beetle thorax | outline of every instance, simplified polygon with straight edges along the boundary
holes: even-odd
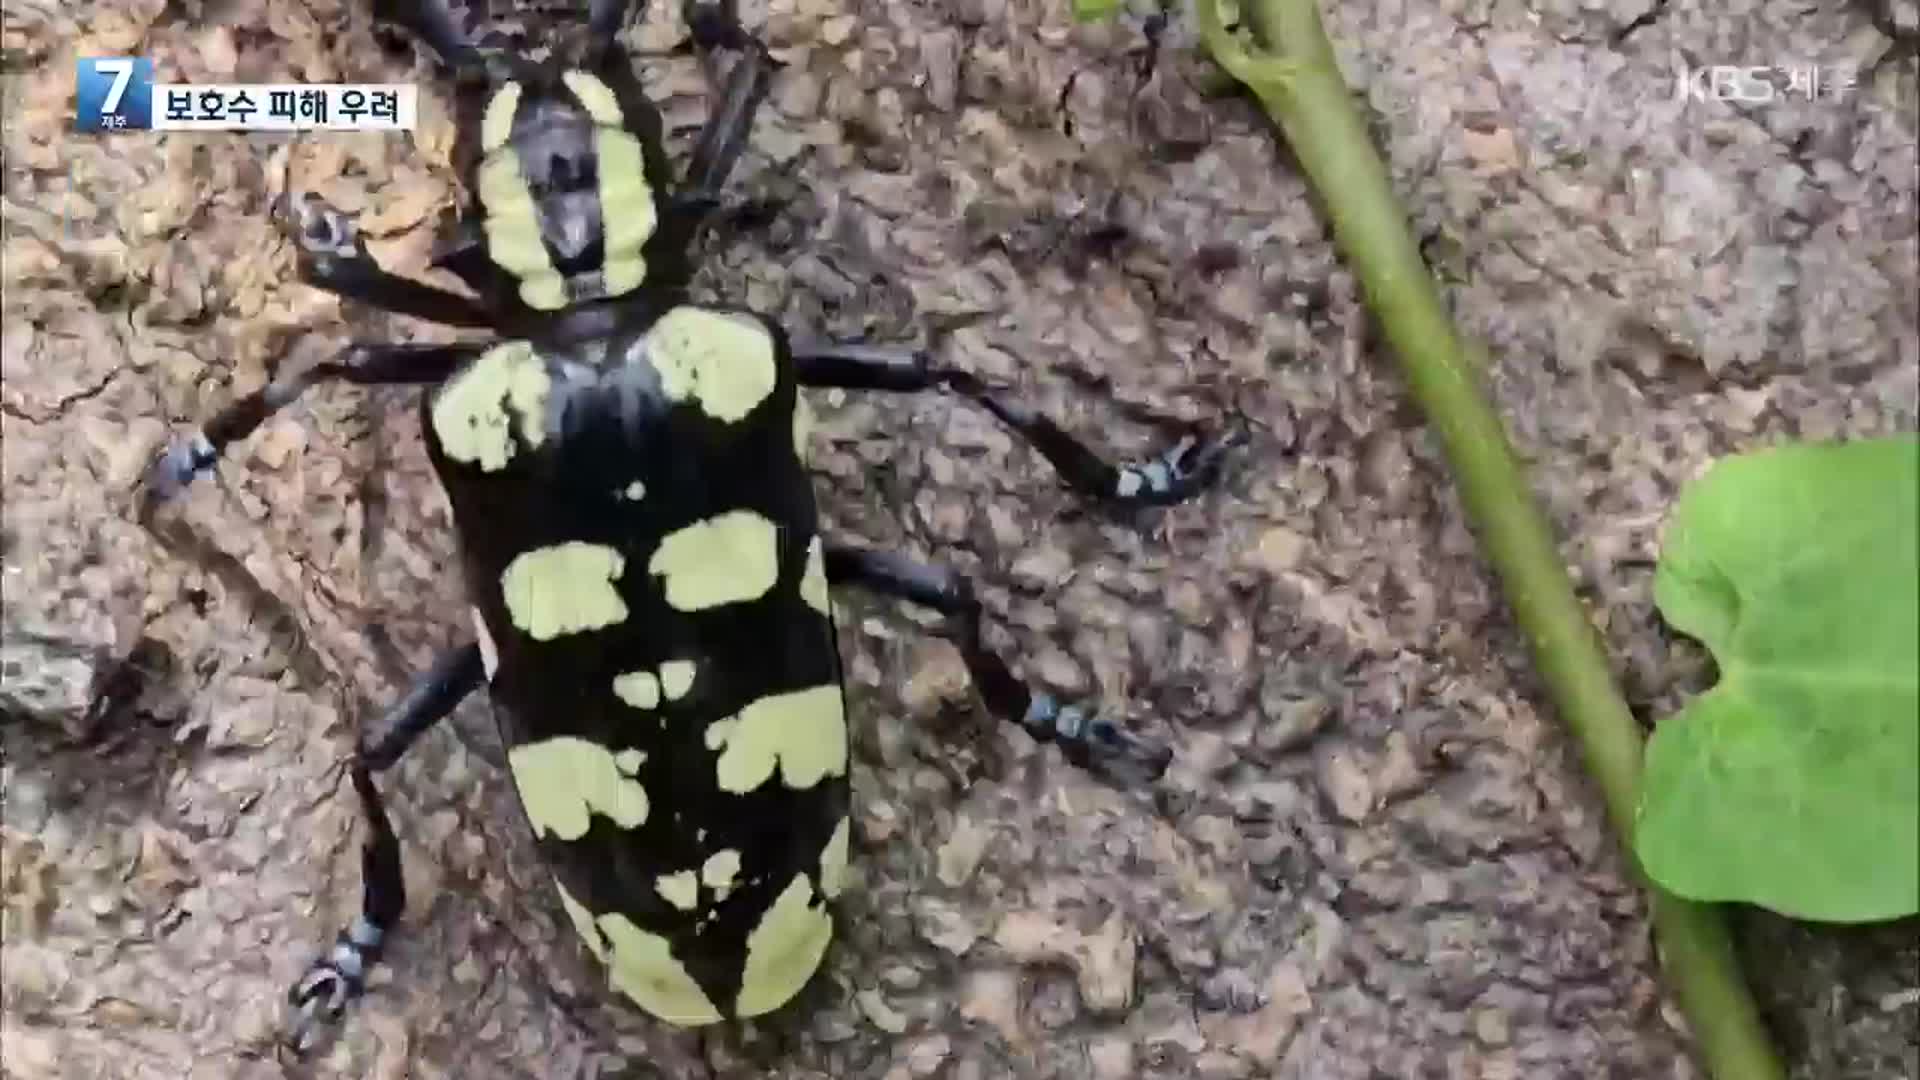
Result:
[[[481,121],[482,156],[475,172],[475,188],[485,219],[486,248],[490,260],[518,281],[519,300],[537,311],[557,311],[570,305],[631,293],[645,282],[648,268],[642,251],[657,226],[658,210],[639,138],[627,128],[616,93],[600,78],[581,71],[566,71],[558,83],[536,86],[508,80],[492,93]]]

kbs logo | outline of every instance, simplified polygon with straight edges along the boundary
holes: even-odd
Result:
[[[151,129],[154,68],[152,59],[120,57],[79,58],[76,68],[76,129],[85,132]]]
[[[1812,63],[1763,66],[1712,65],[1696,68],[1681,66],[1676,70],[1675,100],[1682,104],[1694,101],[1728,101],[1746,104],[1766,104],[1798,97],[1810,100],[1842,97],[1854,87],[1854,71],[1846,67],[1823,68]]]

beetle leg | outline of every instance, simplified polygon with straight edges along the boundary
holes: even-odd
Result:
[[[298,249],[300,277],[305,283],[386,310],[448,325],[467,327],[491,326],[491,320],[474,299],[384,270],[370,255],[350,218],[312,193],[304,193],[282,206],[282,217]]]
[[[371,836],[363,851],[363,895],[361,912],[289,990],[289,1003],[296,1014],[286,1040],[297,1054],[310,1050],[323,1024],[337,1022],[350,1002],[364,993],[366,972],[380,960],[388,936],[404,912],[405,891],[399,844],[372,776],[392,765],[426,731],[445,718],[483,681],[483,666],[478,645],[470,643],[445,652],[376,723],[362,733],[350,774]]]
[[[1122,787],[1147,785],[1159,777],[1172,759],[1169,747],[1141,739],[1080,705],[1064,703],[1047,693],[1030,690],[982,640],[982,611],[969,580],[951,569],[920,564],[896,553],[830,544],[824,551],[825,574],[830,585],[853,585],[935,609],[958,623],[957,645],[974,684],[990,711],[1003,720],[1019,725],[1037,740],[1056,743],[1069,761]]]
[[[617,35],[625,23],[635,0],[591,0],[588,7],[587,44],[581,65],[590,70],[602,63],[609,49],[618,48]]]
[[[747,31],[738,19],[735,0],[708,2],[689,0],[683,9],[696,46],[704,51],[723,49],[743,54],[730,68],[720,100],[703,127],[691,153],[685,177],[674,198],[677,207],[698,217],[719,205],[725,183],[746,144],[756,114],[769,89],[776,64],[764,44]]]
[[[459,16],[450,8],[446,0],[375,0],[372,6],[375,19],[395,23],[432,48],[442,61],[452,66],[460,67],[479,63],[471,39]]]
[[[153,466],[142,482],[139,498],[142,521],[161,503],[177,495],[200,473],[210,468],[227,446],[250,435],[265,420],[316,384],[336,379],[361,385],[437,383],[446,379],[487,346],[483,343],[411,344],[351,344],[330,360],[277,378],[265,386],[226,405],[192,437],[176,442]]]
[[[1183,501],[1215,483],[1228,456],[1248,440],[1245,418],[1233,416],[1223,432],[1208,436],[1189,434],[1173,446],[1147,459],[1112,464],[1040,413],[963,370],[936,365],[925,350],[891,346],[837,344],[793,351],[799,382],[805,386],[904,392],[948,390],[980,404],[1044,456],[1070,488],[1118,506],[1166,505]]]

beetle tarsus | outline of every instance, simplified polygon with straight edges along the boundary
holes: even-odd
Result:
[[[1048,693],[1032,691],[982,639],[983,613],[969,580],[953,570],[916,563],[896,553],[831,544],[825,550],[825,574],[830,585],[852,585],[934,609],[952,619],[953,636],[977,692],[992,714],[1025,730],[1037,740],[1058,744],[1068,761],[1122,788],[1148,785],[1164,773],[1173,756],[1169,748],[1134,735],[1082,705],[1061,702]]]

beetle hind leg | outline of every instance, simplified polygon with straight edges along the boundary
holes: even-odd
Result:
[[[1046,458],[1069,488],[1114,507],[1127,508],[1176,504],[1216,484],[1232,454],[1248,442],[1249,432],[1245,417],[1231,416],[1221,430],[1210,433],[1192,432],[1167,449],[1143,459],[1111,463],[1048,417],[1009,394],[992,388],[971,372],[935,364],[925,350],[881,345],[837,344],[793,351],[800,384],[811,387],[900,392],[949,391],[981,405]]]
[[[974,685],[990,711],[1003,720],[1020,726],[1037,740],[1056,743],[1070,762],[1121,787],[1146,786],[1163,774],[1172,758],[1171,748],[1138,737],[1081,705],[1063,702],[1044,692],[1032,690],[1015,676],[1005,661],[982,641],[983,612],[967,578],[949,569],[919,564],[895,553],[831,544],[825,550],[825,572],[829,585],[855,585],[934,609],[956,621],[955,639]]]
[[[314,1047],[323,1026],[337,1022],[349,1004],[365,992],[367,972],[380,960],[388,938],[405,909],[405,890],[399,843],[372,775],[392,765],[420,736],[443,719],[483,682],[484,672],[479,646],[471,643],[444,653],[407,693],[360,737],[350,775],[369,833],[362,857],[362,910],[327,951],[313,961],[287,993],[293,1015],[285,1040],[294,1053],[303,1055]]]
[[[387,933],[397,923],[405,905],[405,889],[398,841],[366,764],[355,761],[350,775],[372,835],[362,852],[363,894],[362,912],[337,937],[334,946],[314,962],[288,992],[288,1000],[296,1015],[286,1041],[296,1053],[304,1054],[314,1046],[322,1025],[339,1021],[349,1003],[364,993],[366,972],[381,958]]]

